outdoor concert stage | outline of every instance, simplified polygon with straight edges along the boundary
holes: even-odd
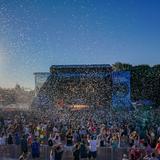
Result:
[[[78,107],[77,105],[81,105],[88,106],[107,106],[111,105],[116,107],[119,106],[125,107],[130,105],[130,72],[113,72],[112,68],[113,67],[107,64],[102,65],[54,65],[50,67],[50,73],[44,73],[40,72],[34,73],[35,77],[36,101],[37,106],[45,107],[49,105],[53,105],[66,106],[72,105]]]

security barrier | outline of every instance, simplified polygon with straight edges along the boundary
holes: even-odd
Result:
[[[97,160],[122,160],[123,153],[128,154],[128,148],[119,148],[115,149],[104,147],[99,147],[97,151]],[[14,145],[6,145],[4,146],[0,146],[0,159],[7,158],[15,159],[16,160],[21,154],[20,146]],[[40,151],[40,156],[39,160],[49,160],[49,155],[51,148],[46,145],[47,146],[43,145],[45,146],[41,146]],[[64,150],[63,156],[62,160],[73,160],[73,155],[72,151],[66,150]],[[31,153],[31,148],[29,148],[28,156],[29,156],[28,160],[32,160]]]

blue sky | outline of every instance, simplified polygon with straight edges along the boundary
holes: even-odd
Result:
[[[140,64],[148,64],[152,65],[160,63],[160,1],[158,0],[44,0],[0,0],[0,86],[5,87],[11,87],[18,83],[23,86],[28,87],[34,87],[34,81],[33,72],[44,71],[49,71],[49,67],[53,64],[112,64],[119,61],[135,65]]]

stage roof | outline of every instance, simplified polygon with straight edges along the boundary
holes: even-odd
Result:
[[[84,64],[82,65],[53,65],[52,64],[51,69],[54,68],[58,68],[56,69],[60,68],[58,69],[65,68],[97,68],[110,67],[108,68],[113,67],[109,64]]]

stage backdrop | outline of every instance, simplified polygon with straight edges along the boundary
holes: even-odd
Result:
[[[131,98],[130,91],[131,93],[130,86],[130,72],[126,71],[122,72],[112,72],[112,90],[113,88],[112,93],[112,106],[116,108],[119,107],[117,108],[126,107],[130,107],[131,105]]]

